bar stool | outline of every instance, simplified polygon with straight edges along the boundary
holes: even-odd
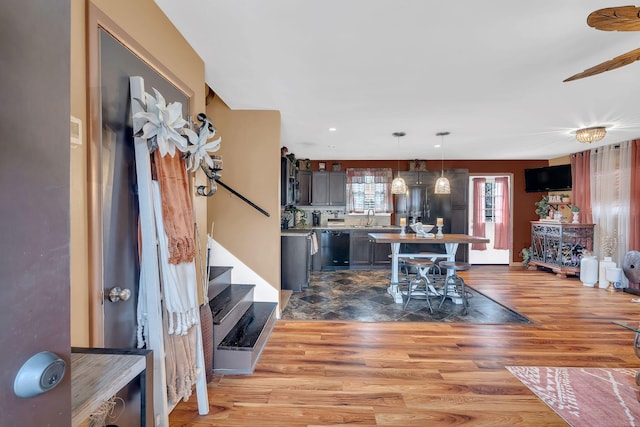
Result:
[[[408,258],[404,263],[407,268],[415,268],[416,270],[415,277],[408,282],[407,297],[403,308],[405,310],[414,292],[424,292],[424,297],[426,300],[430,313],[433,313],[433,309],[430,300],[430,296],[437,296],[438,294],[429,278],[429,271],[433,269],[434,267],[440,270],[438,266],[433,261],[426,259],[414,259]],[[425,285],[421,286],[422,282]]]
[[[435,285],[435,275],[441,276],[441,269],[436,261],[441,258],[445,258],[448,256],[442,253],[428,252],[418,252],[416,253],[411,253],[403,254],[403,257],[410,259],[422,259],[429,260],[434,263],[431,267],[418,269],[418,272],[426,277],[428,281],[432,283],[431,289],[434,294],[436,292]],[[405,263],[405,269],[409,269]]]
[[[404,280],[400,281],[399,279],[399,283],[406,283],[410,280],[409,277],[409,268],[405,263],[405,262],[407,258],[403,256],[398,256],[398,275],[400,276],[401,272],[404,276]],[[389,254],[388,259],[392,260],[392,256],[393,255]],[[391,275],[386,276],[390,279],[391,279]]]
[[[457,271],[465,271],[470,269],[471,265],[465,262],[449,261],[442,261],[438,263],[441,269],[454,270],[454,274],[446,277],[442,290],[442,297],[438,308],[441,308],[446,298],[461,297],[463,304],[463,309],[462,314],[466,316],[469,304],[467,298],[466,288],[464,280],[459,276],[457,275]]]

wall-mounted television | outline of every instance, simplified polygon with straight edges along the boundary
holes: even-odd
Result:
[[[568,164],[561,165],[529,169],[525,169],[524,173],[525,177],[525,192],[542,192],[551,191],[570,190],[572,186],[571,166]]]

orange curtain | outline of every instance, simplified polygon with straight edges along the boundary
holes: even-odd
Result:
[[[640,251],[640,140],[633,140],[631,143],[631,180],[630,193],[629,234],[629,251],[633,250]]]
[[[509,177],[498,177],[495,181],[495,233],[494,249],[509,249],[511,238],[510,215],[509,184]]]
[[[573,204],[580,208],[580,217],[582,222],[589,224],[593,221],[592,216],[590,182],[590,151],[585,151],[571,155],[572,190],[573,198]]]
[[[473,178],[473,190],[474,194],[473,215],[473,236],[485,237],[485,190],[486,178]],[[486,250],[486,243],[474,243],[470,246],[472,250]]]

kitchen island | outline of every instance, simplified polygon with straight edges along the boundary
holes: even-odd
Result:
[[[392,262],[391,263],[391,281],[387,292],[392,295],[396,303],[403,303],[402,293],[398,289],[398,274],[399,266],[398,262],[400,254],[400,244],[422,244],[426,243],[437,244],[443,244],[446,252],[447,253],[443,253],[443,258],[447,258],[448,261],[455,261],[455,255],[459,244],[480,243],[488,243],[491,241],[487,238],[466,235],[464,234],[444,234],[442,238],[434,237],[419,237],[415,234],[385,233],[369,233],[368,235],[371,240],[378,244],[383,243],[389,243],[391,247]],[[447,275],[452,275],[454,271],[448,270]]]
[[[390,248],[377,245],[370,241],[367,233],[399,233],[401,229],[399,226],[377,224],[368,226],[364,225],[342,224],[338,225],[324,225],[316,226],[304,225],[282,230],[282,233],[304,233],[315,232],[317,237],[318,251],[312,258],[312,270],[317,271],[343,269],[385,269],[390,267]]]

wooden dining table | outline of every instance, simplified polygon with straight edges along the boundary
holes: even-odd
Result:
[[[400,255],[412,255],[410,254],[400,254],[400,244],[443,244],[446,252],[441,255],[449,261],[455,261],[455,255],[459,244],[482,243],[490,243],[489,238],[473,236],[462,234],[445,234],[440,237],[420,237],[416,234],[410,233],[405,234],[397,233],[369,233],[368,236],[374,243],[389,243],[391,247],[392,262],[391,263],[391,280],[387,291],[394,299],[396,303],[403,303],[403,297],[398,285],[399,279],[399,259]],[[453,270],[448,270],[447,275],[455,274]]]

